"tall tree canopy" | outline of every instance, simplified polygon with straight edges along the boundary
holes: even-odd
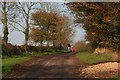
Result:
[[[120,15],[119,17],[120,13],[119,14],[120,10],[120,3],[118,2],[111,3],[107,3],[103,2],[101,3],[93,2],[95,3],[81,2],[71,2],[66,4],[71,10],[75,15],[76,21],[78,23],[82,23],[84,24],[83,28],[85,29],[87,34],[86,39],[91,42],[94,48],[99,47],[111,47],[117,50],[120,50],[120,32],[119,34],[120,28]]]
[[[56,40],[61,48],[64,42],[68,42],[71,35],[72,30],[69,26],[71,25],[71,22],[69,18],[63,15],[61,15],[55,12],[47,12],[43,10],[41,10],[37,12],[32,14],[32,20],[34,21],[34,25],[38,26],[35,30],[34,28],[32,29],[31,38],[35,41],[45,41],[50,42],[52,41],[54,46],[55,46],[55,42]]]

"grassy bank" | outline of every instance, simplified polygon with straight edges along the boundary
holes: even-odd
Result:
[[[109,54],[105,53],[107,54],[97,54],[89,52],[81,52],[77,54],[76,53],[76,57],[80,60],[87,63],[91,63],[89,64],[103,61],[116,61],[117,60],[117,56],[114,54],[109,53],[111,54],[107,53]]]
[[[31,58],[29,57],[20,57],[18,58],[13,58],[3,59],[2,62],[2,76],[4,76],[8,74],[10,72],[11,72],[13,65],[15,65],[15,64],[23,62],[28,60],[29,59]]]

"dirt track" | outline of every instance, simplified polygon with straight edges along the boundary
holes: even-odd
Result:
[[[71,53],[65,53],[53,54],[40,56],[31,58],[31,59],[23,63],[17,64],[15,65],[13,70],[12,70],[11,74],[5,77],[6,78],[26,78],[24,79],[29,78],[27,79],[32,78],[46,78],[50,79],[55,78],[53,79],[58,78],[78,78],[76,79],[81,78],[110,78],[114,76],[119,76],[117,75],[118,73],[117,68],[114,65],[112,65],[114,62],[109,64],[110,65],[114,66],[112,67],[111,66],[109,71],[108,67],[109,69],[109,65],[107,68],[106,67],[105,71],[103,70],[101,74],[101,70],[106,66],[100,66],[98,65],[103,65],[107,64],[107,62],[105,63],[100,63],[96,65],[92,64],[87,64],[83,62],[82,62],[76,58],[75,58],[74,54],[76,53],[73,52]],[[92,72],[90,68],[89,70],[89,66],[98,66],[92,69],[94,70]],[[94,75],[92,73],[97,69],[98,69]],[[116,70],[114,70],[111,72],[112,69],[114,69],[114,67],[115,67]],[[84,70],[87,70],[85,74]],[[118,64],[117,62],[116,65]],[[83,73],[84,71],[84,75]],[[107,69],[107,70],[106,72],[106,70]],[[90,74],[87,74],[88,73]]]
[[[80,68],[82,69],[86,64],[82,62],[78,62],[80,61],[74,57],[74,54],[76,53],[68,53],[70,54],[65,53],[61,53],[59,54],[55,54],[47,55],[36,57],[34,57],[26,62],[19,64],[15,65],[14,69],[10,75],[6,76],[6,78],[80,78]]]

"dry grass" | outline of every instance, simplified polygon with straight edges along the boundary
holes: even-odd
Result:
[[[96,48],[94,52],[95,53],[110,53],[114,51],[112,49],[102,48]]]
[[[114,53],[116,52],[112,53],[111,54],[112,58],[110,59],[113,61],[119,61],[118,58],[118,53]]]

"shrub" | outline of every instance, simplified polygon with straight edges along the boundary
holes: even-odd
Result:
[[[12,44],[9,43],[5,45],[6,44],[2,43],[2,55],[16,55],[21,54],[21,50],[20,52],[19,48],[17,48],[17,47],[12,45]]]
[[[40,49],[36,46],[27,46],[28,52],[38,52],[39,50]]]
[[[75,51],[92,51],[92,49],[91,45],[86,43],[83,41],[79,41],[75,44],[74,48],[75,46]]]

